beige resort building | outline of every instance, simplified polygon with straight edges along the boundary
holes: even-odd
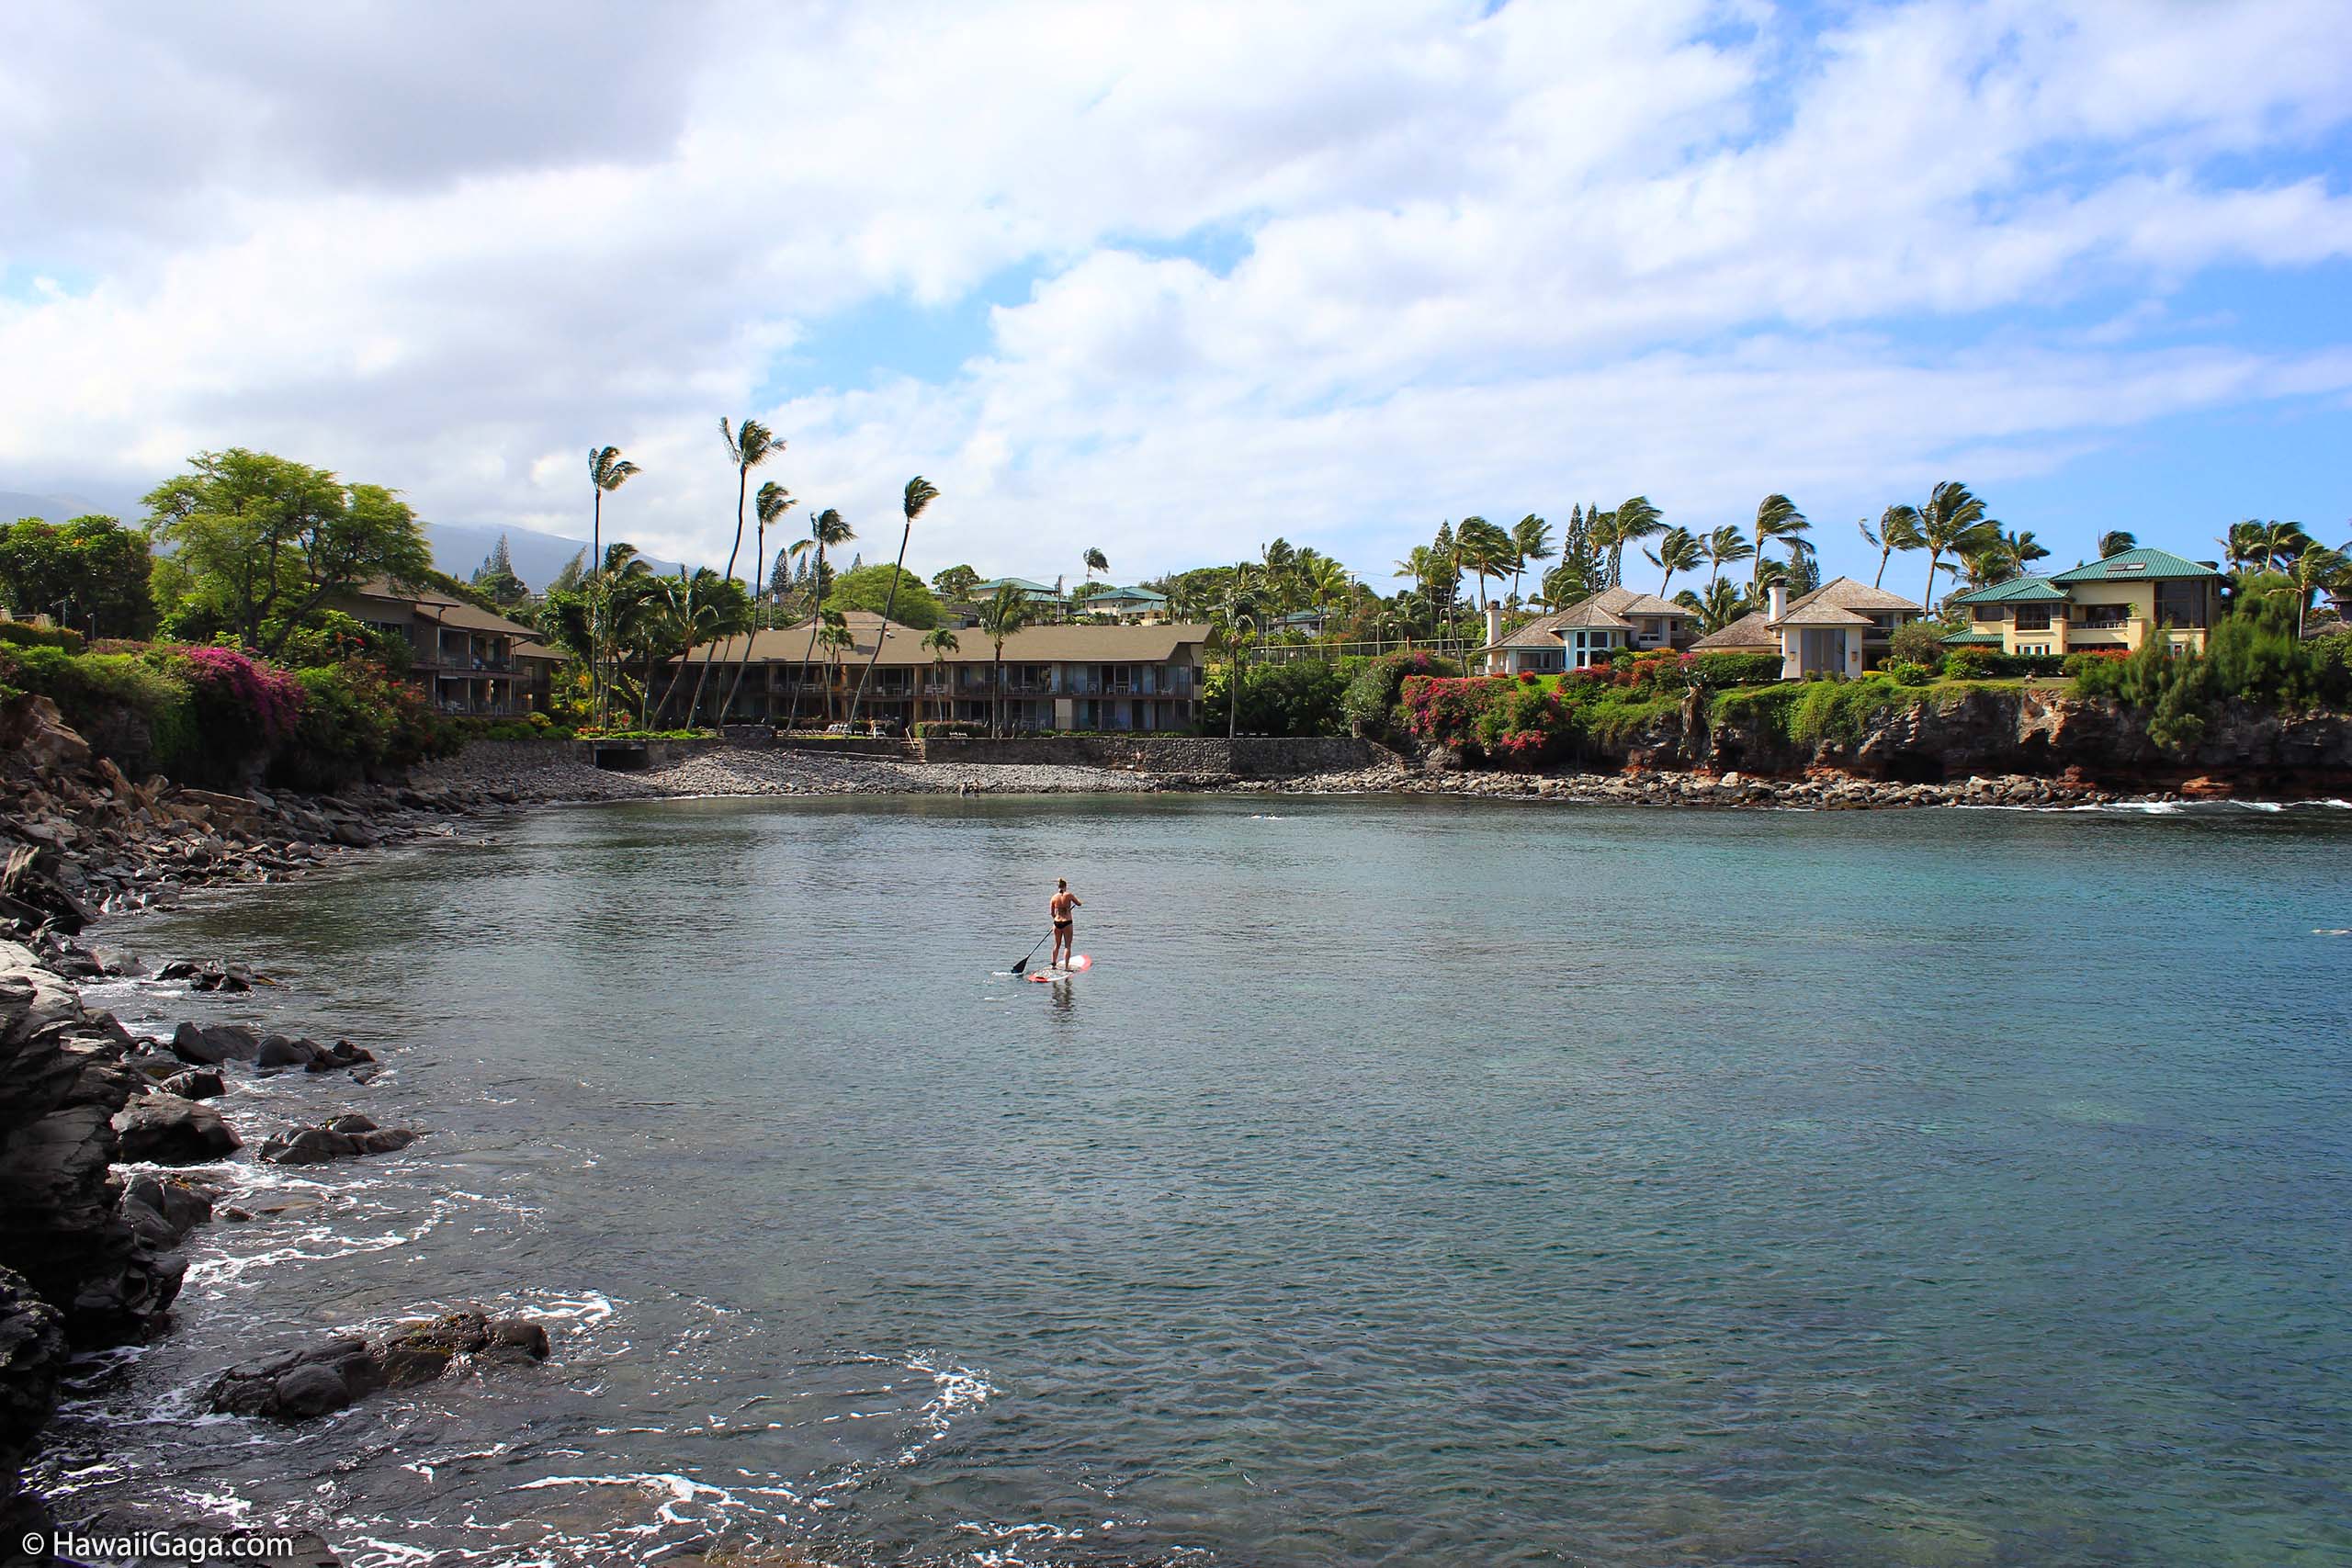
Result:
[[[1889,654],[1894,627],[1925,616],[1924,607],[1895,593],[1842,576],[1792,600],[1779,584],[1769,589],[1767,604],[1691,644],[1693,653],[1754,653],[1780,657],[1782,679],[1802,679],[1816,673],[1854,677],[1877,667]]]
[[[440,713],[513,717],[547,708],[560,654],[539,643],[533,629],[465,602],[433,592],[411,592],[379,578],[328,605],[379,631],[403,638],[410,649],[409,680]]]
[[[820,645],[812,650],[810,623],[752,633],[741,689],[735,689],[736,667],[746,652],[744,637],[723,638],[714,651],[705,711],[735,692],[726,722],[783,725],[797,712],[797,725],[808,728],[844,718],[867,661],[881,648],[859,715],[901,729],[916,722],[951,721],[986,727],[1001,694],[1002,724],[1008,732],[1087,731],[1130,732],[1190,731],[1198,717],[1208,626],[1201,625],[1057,625],[1026,626],[1005,639],[1002,693],[998,694],[993,641],[975,628],[956,628],[957,649],[940,657],[922,646],[927,634],[864,611],[845,616],[855,647],[830,660]],[[690,669],[669,693],[674,660],[656,687],[665,722],[682,722],[698,672]]]
[[[2018,655],[2057,655],[2091,649],[2138,650],[2154,628],[2162,626],[2175,649],[2203,649],[2208,633],[2221,613],[2221,590],[2226,579],[2214,566],[2188,559],[2160,549],[2137,548],[2064,571],[2043,575],[2027,575],[1955,596],[1951,603],[1969,611],[1970,628],[1944,638],[1948,646],[1982,646]]]

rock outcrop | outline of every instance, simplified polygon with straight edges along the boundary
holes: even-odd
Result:
[[[404,1324],[375,1340],[348,1335],[298,1352],[243,1364],[220,1374],[209,1390],[209,1404],[217,1412],[294,1422],[343,1408],[373,1393],[434,1382],[464,1365],[533,1364],[546,1360],[550,1349],[544,1326],[526,1319],[492,1319],[478,1310],[464,1310],[432,1320]]]
[[[49,1516],[37,1499],[19,1492],[17,1471],[55,1408],[61,1375],[69,1357],[62,1314],[17,1272],[0,1267],[0,1540],[11,1552],[25,1534],[49,1528]]]
[[[125,1162],[183,1166],[221,1160],[242,1145],[242,1140],[217,1112],[202,1103],[157,1090],[131,1100],[111,1119],[117,1140],[117,1158]]]
[[[366,1115],[348,1114],[317,1126],[295,1128],[266,1139],[259,1151],[260,1159],[280,1165],[309,1165],[399,1151],[413,1143],[419,1134],[406,1129],[383,1129]]]
[[[92,1345],[143,1337],[160,1325],[178,1288],[183,1265],[142,1241],[118,1212],[119,1193],[109,1168],[119,1154],[114,1119],[142,1090],[141,1080],[122,1066],[129,1037],[109,1015],[85,1010],[73,988],[40,965],[30,949],[0,940],[0,1253],[63,1318],[74,1340]]]

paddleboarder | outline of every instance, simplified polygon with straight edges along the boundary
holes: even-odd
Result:
[[[1081,906],[1080,901],[1069,892],[1067,880],[1057,878],[1057,890],[1049,902],[1049,912],[1052,923],[1053,950],[1049,961],[1049,969],[1062,967],[1065,960],[1074,954],[1074,910]]]

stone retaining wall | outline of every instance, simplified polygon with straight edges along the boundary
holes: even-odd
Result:
[[[1001,739],[931,738],[922,743],[925,761],[983,764],[1086,766],[1137,770],[1155,773],[1281,777],[1358,770],[1396,761],[1393,755],[1369,740],[1352,738],[1285,738],[1243,737],[1230,743],[1222,738],[1166,735],[1058,735]]]

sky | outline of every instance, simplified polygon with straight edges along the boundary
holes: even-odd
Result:
[[[1251,555],[1275,536],[1334,554],[1386,592],[1396,560],[1448,518],[1567,514],[1641,492],[1694,532],[1747,520],[1777,490],[1811,515],[1826,571],[1876,572],[1855,524],[1956,478],[2071,565],[2109,528],[2203,558],[2230,521],[2294,517],[2331,545],[2352,534],[2352,33],[2342,0],[1928,0],[1894,6],[1779,6],[1753,0],[901,4],[154,4],[0,8],[0,490],[131,500],[206,448],[255,446],[400,489],[427,520],[586,535],[588,448],[617,443],[644,471],[607,502],[607,526],[662,557],[723,562],[735,529],[736,484],[718,421],[759,418],[786,442],[763,478],[848,517],[869,560],[897,548],[901,487],[921,473],[942,493],[915,526],[908,564],[1075,579],[1094,547],[1121,581]],[[1917,556],[1897,559],[1887,584],[1917,594]]]

